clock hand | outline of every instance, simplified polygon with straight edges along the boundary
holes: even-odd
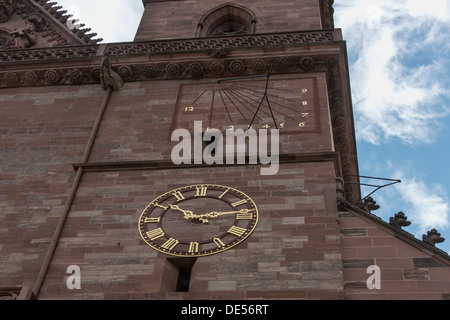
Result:
[[[175,210],[183,212],[183,218],[188,219],[186,220],[193,219],[197,219],[201,222],[204,223],[208,223],[208,219],[204,219],[198,215],[194,214],[191,210],[185,210],[181,209],[178,205],[173,205],[169,204],[169,207],[173,210]]]
[[[193,213],[193,212],[189,210],[185,210],[181,209],[178,205],[175,205],[169,204],[169,207],[173,210],[175,210],[183,212],[183,217],[187,219],[189,219],[196,215],[194,214]]]
[[[223,215],[234,214],[239,213],[243,214],[250,213],[248,212],[255,210],[253,209],[242,209],[237,211],[221,212],[210,212],[205,214],[195,215],[194,214],[195,218],[196,218],[200,219],[204,217],[211,218],[216,218]]]

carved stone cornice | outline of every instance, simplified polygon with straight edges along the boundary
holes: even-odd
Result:
[[[154,55],[187,53],[191,52],[206,51],[217,55],[219,51],[223,54],[232,49],[243,48],[274,47],[306,44],[324,44],[341,40],[340,32],[333,30],[320,30],[316,31],[311,31],[249,35],[208,38],[162,40],[139,42],[117,43],[101,45],[93,45],[69,46],[48,48],[17,50],[0,50],[0,63],[7,63],[71,58],[88,57],[93,57],[105,54],[112,56],[119,55]],[[100,47],[103,52],[99,55]]]
[[[334,0],[320,0],[322,27],[325,29],[330,29],[334,28],[334,7],[333,9]]]
[[[100,83],[100,67],[103,54],[122,61],[130,60],[122,65],[115,63],[115,71],[126,81],[132,81],[166,79],[184,79],[204,77],[218,77],[232,75],[257,74],[265,72],[267,65],[273,65],[273,71],[278,73],[293,72],[303,72],[320,69],[323,58],[300,56],[263,56],[252,54],[247,58],[228,58],[233,50],[252,49],[276,50],[285,47],[296,47],[313,44],[329,44],[339,39],[339,35],[334,31],[311,31],[307,32],[278,33],[210,38],[184,39],[97,45],[70,46],[36,49],[8,50],[0,51],[0,62],[3,66],[4,71],[0,72],[0,87],[11,87],[43,85],[82,84]],[[136,62],[135,57],[148,57],[153,57],[154,62]],[[176,54],[176,58],[183,54],[189,54],[189,58],[178,61],[172,57]],[[98,65],[92,62],[98,60]]]

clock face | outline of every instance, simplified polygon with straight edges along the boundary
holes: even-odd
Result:
[[[182,187],[166,192],[155,199],[148,205],[142,213],[139,220],[139,230],[142,238],[149,246],[159,251],[170,255],[186,257],[204,256],[218,253],[230,249],[243,241],[251,234],[257,225],[258,217],[258,210],[255,203],[249,196],[238,190],[230,187],[212,184],[200,184]]]
[[[284,76],[261,77],[248,79],[242,78],[223,79],[216,81],[185,83],[180,85],[174,117],[173,128],[190,128],[194,121],[203,121],[203,128],[213,128],[221,130],[234,129],[248,129],[250,125],[255,129],[280,129],[280,134],[287,133],[303,133],[314,132],[318,126],[318,104],[317,81],[315,77]]]

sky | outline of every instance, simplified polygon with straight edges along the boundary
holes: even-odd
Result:
[[[403,229],[421,240],[423,234],[435,227],[447,241],[436,245],[436,247],[450,253],[450,126],[450,76],[450,0],[335,0],[334,9],[335,28],[341,28],[347,45],[360,175],[393,179],[400,179],[401,183],[379,189],[372,196],[380,206],[379,210],[372,212],[388,222],[391,216],[400,211],[404,212],[411,224]],[[142,0],[57,0],[59,4],[97,33],[104,43],[133,41],[143,10]],[[360,182],[380,186],[389,182],[363,178]],[[369,194],[375,188],[362,186],[362,196]]]

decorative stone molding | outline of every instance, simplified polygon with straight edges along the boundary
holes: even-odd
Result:
[[[312,43],[320,43],[329,42],[334,40],[334,32],[329,30],[322,30],[318,31],[311,31],[284,33],[260,34],[210,38],[186,39],[159,41],[138,42],[134,43],[109,44],[106,53],[110,55],[133,54],[148,54],[175,53],[191,52],[201,50],[207,50],[216,57],[221,58],[228,54],[230,49],[235,48],[250,48],[258,47],[301,44]]]
[[[112,44],[106,44],[104,53],[110,56],[131,54],[135,55],[142,54],[148,55],[191,52],[205,50],[217,58],[226,58],[231,50],[231,49],[236,48],[273,47],[289,44],[325,43],[335,41],[334,32],[326,30],[324,31],[316,31],[296,32],[280,34],[265,34],[212,38],[208,38],[155,41]],[[72,46],[49,48],[0,51],[0,62],[38,61],[69,58],[90,57],[97,57],[100,45],[83,45],[81,46]],[[313,69],[312,60],[303,60],[303,68],[308,70]],[[330,67],[333,67],[332,62]]]
[[[205,68],[200,62],[192,62],[189,66],[189,73],[194,77],[203,77]]]
[[[229,68],[231,72],[232,73],[236,75],[243,74],[245,71],[246,67],[244,63],[240,60],[234,60],[229,63]]]
[[[390,217],[389,221],[390,225],[394,226],[400,229],[403,227],[409,226],[412,223],[409,221],[405,221],[407,220],[407,216],[401,211],[400,211],[392,217]]]
[[[111,90],[117,91],[123,86],[124,82],[120,75],[113,70],[111,64],[111,60],[109,56],[104,56],[102,61],[102,65],[100,70],[99,71],[99,75],[102,86],[105,90],[109,88],[109,87],[113,89]],[[95,77],[96,72],[92,73],[93,72],[90,73],[95,75],[93,76]]]
[[[134,81],[180,79],[215,78],[219,76],[237,76],[256,75],[265,73],[270,69],[272,74],[282,74],[316,72],[328,72],[332,119],[335,126],[336,145],[341,149],[347,142],[348,138],[345,132],[340,130],[345,127],[343,112],[342,88],[337,76],[340,66],[336,64],[333,68],[329,68],[329,60],[335,58],[328,55],[318,55],[307,59],[310,61],[314,60],[314,66],[306,72],[300,61],[309,57],[292,56],[280,57],[276,56],[241,58],[234,59],[203,60],[163,61],[151,63],[131,63],[111,67],[113,71],[120,75],[124,81]],[[10,71],[0,72],[0,87],[66,84],[91,84],[100,82],[100,68],[88,62],[84,68],[82,59],[74,68],[57,68],[41,69],[31,71],[16,69],[11,66]],[[48,51],[45,49],[40,51],[30,50],[30,57]],[[62,56],[69,51],[61,51]],[[79,52],[81,58],[83,53],[87,51]],[[0,52],[0,57],[4,52]],[[101,56],[96,58],[103,59]]]
[[[433,230],[428,231],[426,235],[424,234],[422,237],[422,241],[423,241],[433,246],[434,246],[438,243],[441,243],[445,241],[445,238],[441,237],[441,234],[435,229],[431,229]]]
[[[365,210],[367,212],[371,213],[371,211],[379,210],[380,206],[376,204],[376,202],[372,197],[368,197],[362,201],[358,202],[356,206],[361,209]]]
[[[11,15],[13,11],[12,4],[12,0],[0,0],[0,23],[3,23],[8,22],[11,17]]]
[[[320,0],[321,4],[321,13],[322,27],[325,28],[329,29],[334,28],[334,17],[333,19],[334,13],[334,7],[333,9],[334,0]]]

